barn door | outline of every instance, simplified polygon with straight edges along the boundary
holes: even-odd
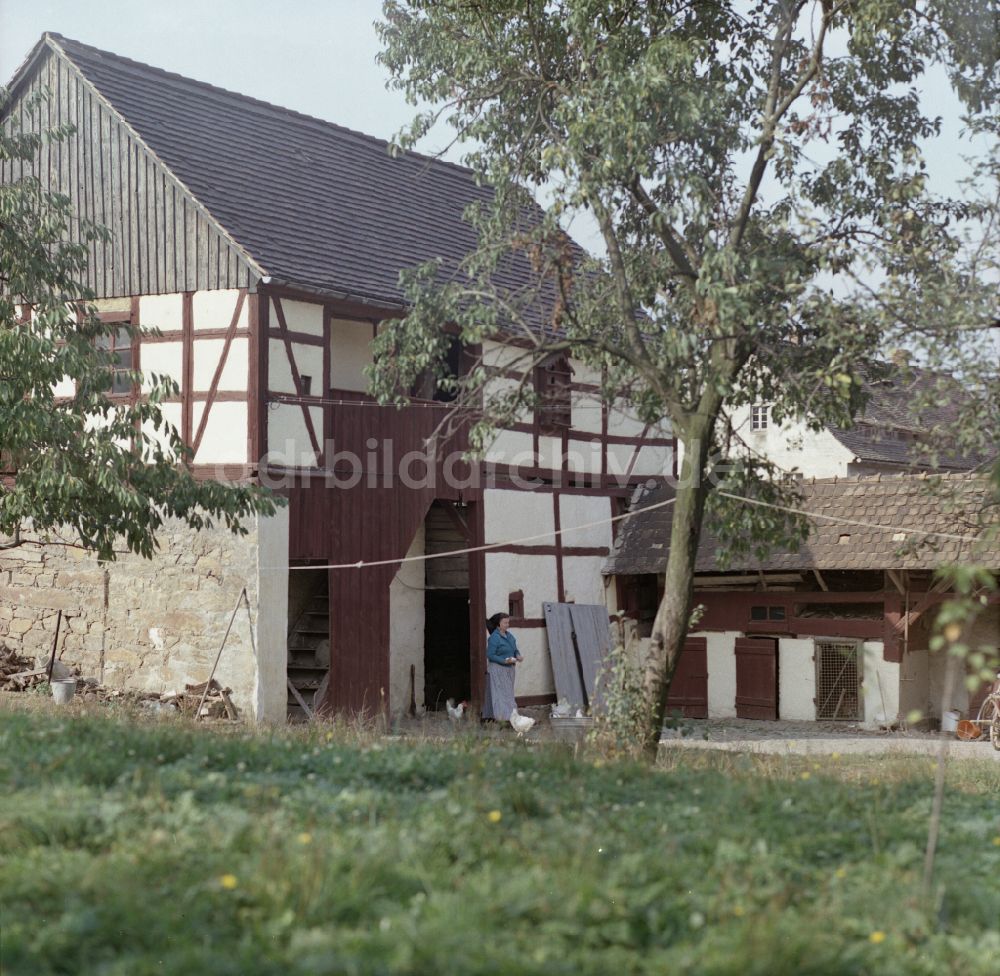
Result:
[[[735,650],[736,660],[736,717],[751,719],[776,720],[778,716],[778,693],[777,640],[768,638],[737,638]]]
[[[667,700],[667,712],[678,710],[685,718],[708,718],[707,697],[707,642],[705,638],[687,638],[677,664]]]

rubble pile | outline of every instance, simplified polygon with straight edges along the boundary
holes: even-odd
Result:
[[[0,691],[24,691],[36,685],[46,681],[46,672],[44,668],[38,669],[33,659],[19,656],[13,650],[0,646]]]
[[[223,686],[217,681],[186,684],[183,691],[160,693],[106,687],[93,678],[80,677],[59,661],[55,661],[53,671],[53,678],[76,678],[75,697],[85,702],[101,704],[117,704],[136,706],[156,714],[182,714],[193,717],[200,711],[200,717],[233,720],[238,719],[238,712],[231,699],[231,689]],[[47,683],[47,667],[38,667],[42,662],[18,656],[14,651],[0,646],[0,691],[22,692]]]

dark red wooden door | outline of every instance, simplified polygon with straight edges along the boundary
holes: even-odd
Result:
[[[705,638],[689,638],[685,643],[675,671],[667,701],[668,712],[679,710],[684,717],[695,718],[708,718],[707,699],[707,642]]]
[[[739,718],[777,720],[778,693],[777,640],[768,638],[737,638],[735,650],[736,662],[736,713]]]

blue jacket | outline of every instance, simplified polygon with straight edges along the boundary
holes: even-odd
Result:
[[[490,635],[487,646],[487,657],[488,661],[498,664],[504,665],[507,657],[516,657],[520,655],[514,635],[509,631],[504,636],[498,628]]]

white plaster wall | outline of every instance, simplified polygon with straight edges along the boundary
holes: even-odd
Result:
[[[629,406],[619,401],[611,406],[608,412],[608,434],[615,436],[639,437],[645,431],[645,424],[637,419]]]
[[[309,467],[314,465],[316,461],[301,407],[297,404],[270,403],[267,410],[268,438],[268,459],[270,463],[293,467]],[[314,426],[317,436],[321,436],[322,424],[321,409],[311,407]]]
[[[710,718],[720,718],[735,717],[736,677],[735,652],[735,640],[739,633],[728,632],[695,632],[691,636],[705,637],[707,646],[708,696],[708,714]]]
[[[816,721],[816,704],[815,643],[812,638],[778,638],[779,719],[787,721]]]
[[[598,393],[580,392],[574,394],[572,405],[572,422],[573,428],[579,431],[589,432],[600,434],[602,430],[602,403]]]
[[[390,678],[389,697],[390,713],[398,715],[406,712],[410,701],[410,666],[415,666],[415,693],[418,712],[423,712],[424,666],[424,627],[425,623],[424,562],[402,563],[390,586],[389,628],[390,632],[389,661]],[[423,555],[425,548],[425,529],[421,524],[406,554],[410,557]]]
[[[158,329],[163,332],[179,331],[183,328],[182,294],[175,294],[140,296],[139,303],[139,323],[144,328]]]
[[[318,336],[323,336],[323,305],[281,298],[281,304],[287,326],[290,331],[302,332]],[[270,316],[272,327],[277,326],[277,314],[273,311]]]
[[[644,446],[640,448],[639,455],[632,473],[636,475],[655,476],[668,475],[673,472],[673,452],[671,448],[659,446]]]
[[[255,609],[256,675],[254,690],[254,709],[257,720],[262,722],[284,724],[286,716],[288,593],[288,561],[289,507],[277,509],[275,516],[258,518],[257,575],[258,604]]]
[[[771,419],[768,428],[762,431],[752,431],[750,425],[750,407],[745,406],[733,411],[733,426],[751,449],[766,457],[785,471],[797,470],[806,476],[820,478],[843,477],[848,475],[848,466],[854,459],[854,455],[846,448],[827,430],[811,431],[804,422],[787,420],[778,428]]]
[[[500,464],[533,466],[533,438],[529,433],[513,431],[499,431],[493,442],[485,452],[485,459]]]
[[[269,389],[274,392],[296,395],[296,391],[292,372],[284,342],[272,338],[270,342],[269,363]],[[292,343],[291,348],[300,377],[306,375],[312,377],[311,395],[317,396],[322,395],[323,351],[320,346]]]
[[[542,618],[542,602],[557,602],[556,557],[506,553],[492,553],[487,551],[485,555],[485,587],[487,616],[497,612],[507,612],[510,593],[519,590],[523,591],[526,617],[533,618]]]
[[[195,460],[200,464],[223,463],[246,463],[248,444],[248,408],[245,402],[215,401],[212,406]],[[204,400],[193,403],[192,416],[193,431],[198,431],[205,405]]]
[[[192,298],[192,308],[193,330],[225,329],[230,326],[238,298],[239,292],[235,289],[195,292]],[[248,328],[249,302],[245,300],[236,326],[241,329]],[[140,309],[140,322],[144,321]]]
[[[225,341],[221,339],[200,339],[193,343],[193,378],[194,390],[204,392],[209,390],[225,346]],[[248,358],[248,339],[234,337],[230,347],[217,389],[228,391],[245,391],[248,386],[249,373]]]
[[[371,323],[333,319],[331,323],[331,345],[332,349],[330,387],[367,393],[369,380],[362,370],[373,363],[371,344],[373,335]]]
[[[537,535],[542,536],[531,541],[530,545],[554,545],[554,506],[552,494],[547,492],[529,492],[516,490],[490,489],[484,492],[485,543],[502,542]],[[506,592],[503,600],[506,607]]]
[[[547,641],[546,630],[539,628],[530,628],[518,630],[514,628],[515,637],[524,660],[517,668],[515,678],[515,696],[526,696],[554,694],[555,687]]]
[[[560,523],[563,530],[562,540],[563,546],[585,546],[589,547],[604,546],[610,547],[612,543],[612,525],[608,523],[574,531],[565,531],[575,526],[584,525],[609,519],[612,515],[610,498],[605,497],[591,496],[579,494],[564,494],[559,496],[560,514]]]
[[[564,589],[566,601],[581,604],[604,604],[604,589],[601,576],[601,569],[607,558],[602,556],[563,556]]]
[[[602,447],[599,439],[593,442],[577,440],[570,440],[568,448],[568,467],[571,472],[586,474],[599,474],[602,466]]]
[[[144,376],[142,389],[148,392],[151,386],[150,374],[169,377],[180,385],[183,377],[183,343],[178,342],[170,342],[142,343],[140,350],[140,366]]]
[[[552,470],[561,469],[562,465],[562,437],[540,436],[538,440],[538,466]]]
[[[895,721],[899,715],[900,664],[883,660],[883,641],[868,641],[863,644],[864,664],[863,692],[864,710],[864,724],[871,726],[877,725],[879,716],[890,722]]]

